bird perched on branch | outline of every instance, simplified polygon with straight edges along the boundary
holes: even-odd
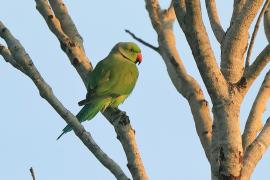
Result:
[[[103,111],[109,106],[114,107],[118,107],[119,104],[123,103],[126,98],[127,98],[134,88],[139,74],[136,64],[140,64],[142,61],[142,57],[140,48],[136,44],[132,42],[118,42],[112,49],[108,56],[104,59],[99,62],[94,69],[89,75],[89,80],[87,86],[87,93],[86,98],[78,103],[80,106],[84,106],[79,112],[76,116],[79,121],[82,122],[87,120],[91,120],[99,111]],[[66,133],[72,130],[72,127],[68,124],[62,131],[62,133],[57,139]]]

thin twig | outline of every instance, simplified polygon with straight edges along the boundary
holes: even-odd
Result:
[[[255,40],[259,27],[259,25],[263,15],[265,12],[270,2],[270,0],[267,0],[264,5],[260,13],[256,23],[254,29],[251,39],[248,49],[246,60],[245,67],[245,69],[246,71],[249,66],[250,62],[250,58],[251,54],[254,44]]]
[[[33,180],[36,180],[34,170],[32,167],[29,169]]]
[[[126,29],[125,32],[129,34],[130,36],[144,45],[150,48],[159,53],[159,48],[154,46],[154,45],[151,44],[138,37],[133,33],[130,31]]]

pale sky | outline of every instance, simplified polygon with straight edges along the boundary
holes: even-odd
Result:
[[[47,102],[40,98],[38,91],[30,79],[9,65],[0,56],[0,81],[1,87],[0,100],[1,113],[0,140],[0,180],[27,180],[31,179],[29,168],[33,166],[38,180],[54,180],[58,179],[73,180],[111,180],[115,177],[106,169],[95,158],[72,132],[63,136],[61,140],[56,141],[56,137],[60,134],[62,129],[66,124]],[[199,141],[187,101],[176,91],[169,78],[163,61],[159,55],[149,48],[139,44],[142,50],[143,61],[139,67],[140,74],[138,82],[132,94],[120,108],[126,111],[136,132],[136,137],[144,164],[150,179],[155,180],[181,180],[210,179],[210,168]],[[49,30],[44,20],[35,8],[35,0],[21,1],[10,0],[2,2],[0,8],[0,19],[21,42],[46,81],[51,85],[55,94],[69,110],[75,114],[81,109],[76,103],[85,97],[86,90],[79,76],[59,46],[59,42]],[[157,45],[157,37],[151,25],[143,0],[137,1],[126,0],[110,1],[100,1],[66,0],[65,2],[74,21],[84,40],[86,52],[94,65],[108,54],[113,45],[120,41],[134,41],[131,37],[125,33],[123,29],[128,29],[149,42]],[[113,128],[103,116],[99,114],[92,121],[84,123],[86,129],[90,131],[96,141],[111,158],[118,162],[127,174],[131,177],[126,166],[126,161],[122,147],[117,139]],[[193,75],[203,86],[189,48],[179,25],[175,23],[175,30],[179,52],[189,73]],[[262,75],[256,82],[245,101],[241,110],[241,127],[243,128],[246,118],[262,79]],[[258,165],[251,180],[269,179],[270,153],[268,152]],[[226,1],[216,0],[223,26],[227,30],[232,7],[233,0]],[[266,39],[261,26],[252,57],[259,53],[266,43]],[[217,57],[219,57],[219,46],[210,30],[209,35]],[[161,0],[162,7],[167,7],[169,0]],[[270,113],[269,107],[265,112],[264,121]],[[204,21],[209,31],[209,22],[205,17]],[[203,0],[202,3],[204,18],[206,14]],[[267,72],[263,71],[263,75]]]

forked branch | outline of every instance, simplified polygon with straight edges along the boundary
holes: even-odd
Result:
[[[152,25],[156,32],[158,36],[159,50],[158,52],[161,56],[166,64],[168,73],[172,82],[179,93],[185,97],[189,103],[194,119],[197,132],[206,155],[209,161],[210,159],[210,147],[212,135],[212,120],[209,109],[208,103],[205,98],[201,88],[197,81],[191,76],[187,73],[183,63],[176,46],[174,33],[172,27],[175,17],[174,11],[166,12],[169,10],[163,10],[161,9],[157,0],[145,0],[146,8],[149,14]],[[170,9],[172,4],[167,8]]]
[[[251,40],[248,48],[246,60],[245,68],[246,70],[249,66],[250,62],[250,58],[253,46],[254,46],[255,39],[258,31],[261,20],[267,9],[269,5],[270,1],[270,0],[266,0],[268,1],[265,1],[265,3],[260,13],[255,25],[254,30],[252,34]]]
[[[185,1],[185,5],[183,8],[183,3],[178,0],[174,0],[175,4],[174,5],[175,12],[179,23],[185,35],[191,49],[198,68],[208,92],[212,100],[213,104],[217,104],[216,100],[221,98],[217,97],[224,97],[228,96],[227,92],[228,88],[227,83],[222,74],[217,64],[208,36],[202,18],[201,10],[200,1],[196,0]]]
[[[8,46],[8,50],[9,50],[11,54],[4,53],[0,52],[3,57],[9,62],[13,65],[16,63],[15,68],[20,67],[25,71],[21,71],[24,73],[30,78],[31,78],[34,83],[38,89],[41,97],[44,98],[67,123],[71,125],[75,133],[84,144],[107,169],[111,171],[114,176],[118,179],[122,179],[129,180],[125,174],[122,170],[117,163],[116,163],[106,154],[102,150],[96,143],[89,132],[86,132],[84,128],[75,116],[68,110],[64,106],[53,93],[52,89],[45,81],[35,66],[29,55],[28,55],[23,47],[20,43],[0,21],[0,36],[4,39]],[[14,58],[13,61],[10,61],[10,54]],[[20,70],[20,68],[17,69]]]
[[[240,14],[232,20],[232,22],[229,28],[226,32],[226,36],[225,36],[222,44],[221,53],[221,69],[223,74],[228,82],[233,84],[238,82],[242,78],[244,71],[245,64],[244,59],[245,54],[247,49],[249,33],[249,29],[256,15],[259,11],[264,0],[247,0],[241,9]]]
[[[91,64],[84,51],[81,37],[78,32],[71,18],[68,13],[68,11],[62,0],[56,1],[53,0],[48,3],[48,0],[36,0],[36,4],[38,10],[45,20],[48,26],[52,32],[58,39],[61,45],[62,50],[66,53],[71,63],[80,75],[86,87],[87,86],[88,80],[88,76],[89,72],[93,69]],[[133,179],[141,179],[143,180],[148,179],[146,171],[144,167],[136,141],[134,131],[131,125],[127,115],[118,109],[107,108],[103,114],[106,118],[113,126],[120,142],[126,154],[129,169],[132,175]],[[69,30],[69,25],[71,27]]]

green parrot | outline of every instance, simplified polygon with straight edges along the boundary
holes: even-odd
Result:
[[[100,111],[104,111],[108,106],[115,107],[124,102],[124,101],[129,95],[132,91],[136,83],[139,73],[136,64],[140,64],[142,60],[141,50],[135,43],[131,42],[118,42],[112,49],[107,57],[99,62],[94,69],[89,75],[89,80],[87,86],[87,93],[86,98],[78,103],[80,106],[85,105],[79,112],[76,116],[79,121],[82,122],[94,118],[96,114]],[[57,140],[63,135],[73,129],[68,125],[62,130],[62,134],[57,138]]]

